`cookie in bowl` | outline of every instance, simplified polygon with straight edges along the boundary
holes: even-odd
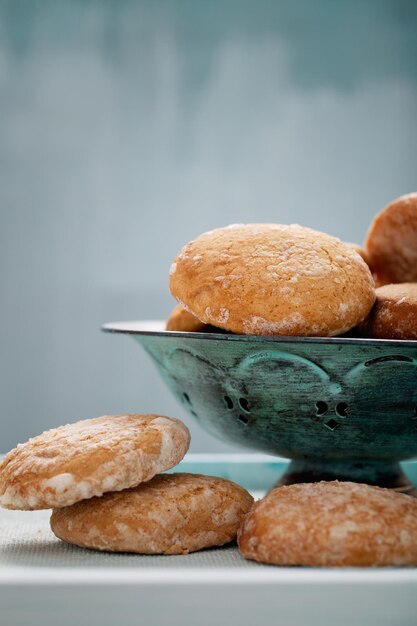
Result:
[[[367,254],[364,248],[361,246],[355,243],[348,242],[347,245],[348,245],[360,255],[368,266],[369,266],[369,259]]]
[[[359,335],[366,337],[388,339],[413,340],[417,340],[417,283],[397,283],[382,286],[376,289],[376,301],[369,315],[357,329]]]
[[[171,312],[166,322],[166,330],[180,332],[223,332],[219,329],[201,321],[191,313],[178,304]]]
[[[54,510],[51,517],[51,528],[57,537],[69,543],[83,547],[106,551],[148,554],[185,554],[206,548],[224,545],[234,540],[243,518],[253,503],[253,498],[246,490],[225,479],[195,474],[162,474],[135,488],[77,503],[70,507]]]
[[[393,283],[400,283],[417,282],[417,191],[400,197],[389,204],[374,218],[369,229],[364,245],[375,280],[377,286]]]
[[[362,321],[370,311],[375,299],[374,282],[368,266],[352,247],[329,235],[296,225],[262,224],[238,224],[205,233],[185,246],[173,262],[170,272],[170,289],[177,301],[201,321],[235,333],[260,335],[315,336],[332,336],[344,333]]]

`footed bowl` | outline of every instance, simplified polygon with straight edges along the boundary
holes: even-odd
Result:
[[[292,459],[280,484],[336,479],[363,482],[412,493],[413,487],[401,469],[399,462],[417,456],[417,341],[382,340],[347,338],[270,337],[220,333],[196,333],[165,331],[163,322],[121,322],[103,325],[104,331],[129,335],[143,347],[153,359],[164,381],[191,416],[204,428],[219,439],[259,451]]]

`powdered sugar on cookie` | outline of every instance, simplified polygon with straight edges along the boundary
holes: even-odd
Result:
[[[233,226],[208,232],[186,245],[175,260],[177,271],[170,277],[170,288],[177,300],[186,305],[195,316],[206,323],[237,333],[269,335],[337,335],[345,332],[363,320],[371,308],[375,298],[373,279],[368,266],[353,248],[334,237],[297,225],[251,224]],[[190,259],[202,257],[197,266]]]
[[[187,428],[179,420],[155,415],[113,415],[78,422],[50,430],[20,445],[6,455],[0,466],[0,505],[11,509],[39,509],[66,506],[79,500],[101,495],[108,490],[121,490],[134,486],[175,465],[181,460],[189,446],[190,436]]]

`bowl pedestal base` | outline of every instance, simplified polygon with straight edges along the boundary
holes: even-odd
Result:
[[[417,497],[417,492],[412,484],[402,470],[399,462],[385,461],[348,461],[313,459],[296,459],[291,461],[286,471],[277,484],[279,486],[301,483],[336,480],[357,482],[387,488]]]

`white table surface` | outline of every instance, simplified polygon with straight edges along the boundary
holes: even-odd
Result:
[[[55,538],[49,527],[49,511],[27,512],[0,510],[0,626],[72,626],[76,624],[92,626],[136,625],[207,626],[214,624],[248,626],[260,625],[311,626],[333,624],[340,626],[417,626],[417,568],[345,569],[281,568],[245,561],[234,546],[179,556],[149,556],[101,553],[68,545]],[[261,466],[252,462],[250,473],[261,471]],[[199,465],[200,461],[194,457],[187,461]],[[200,457],[202,466],[209,458]]]

